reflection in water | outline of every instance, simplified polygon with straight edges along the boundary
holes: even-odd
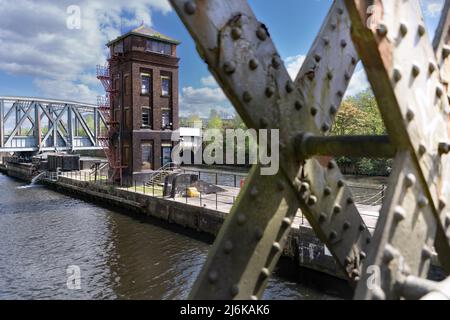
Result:
[[[26,187],[21,183],[0,174],[0,279],[0,299],[182,299],[186,298],[206,258],[209,244],[201,239],[192,238],[195,234],[186,235],[187,231],[174,227],[169,228],[155,221],[151,223],[57,193],[42,187]],[[288,280],[284,277],[275,276],[271,280],[264,299],[328,299],[334,296],[326,295]],[[71,290],[67,288],[68,275],[66,270],[69,265],[78,265],[81,269],[81,290]]]

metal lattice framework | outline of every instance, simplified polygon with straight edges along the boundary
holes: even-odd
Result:
[[[450,207],[449,110],[447,93],[449,62],[449,1],[447,1],[433,47],[427,35],[418,0],[391,1],[335,0],[329,13],[295,81],[290,78],[264,24],[258,21],[245,0],[170,0],[173,6],[196,42],[199,53],[248,127],[256,129],[280,129],[280,172],[275,176],[262,176],[259,164],[253,168],[245,186],[218,236],[191,294],[193,299],[256,299],[261,297],[268,279],[280,256],[295,215],[300,208],[318,236],[326,245],[355,288],[355,299],[384,299],[421,298],[427,294],[449,298],[448,282],[440,284],[426,280],[434,245],[445,270],[450,271]],[[395,157],[395,164],[376,230],[372,236],[363,222],[336,163],[319,161],[317,155],[344,156]],[[327,137],[356,66],[361,58],[390,137]]]
[[[58,151],[97,150],[104,148],[99,144],[100,131],[106,126],[106,121],[97,106],[78,102],[22,97],[0,97],[0,152],[25,152]]]

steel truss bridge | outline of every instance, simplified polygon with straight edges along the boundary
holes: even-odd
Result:
[[[291,79],[277,51],[266,26],[258,20],[246,0],[169,0],[196,42],[199,53],[248,127],[255,129],[280,129],[280,172],[274,176],[262,176],[259,164],[253,168],[237,201],[221,230],[190,295],[191,299],[257,299],[261,297],[271,274],[282,252],[295,215],[300,208],[317,235],[326,245],[340,268],[354,287],[356,299],[450,299],[450,278],[441,283],[426,280],[431,260],[436,253],[445,271],[450,273],[450,145],[448,88],[450,73],[450,0],[446,1],[433,43],[427,33],[419,0],[335,0],[309,53],[296,79]],[[318,160],[321,155],[335,156],[392,157],[395,163],[376,229],[372,235],[362,220],[350,191],[335,161]],[[328,133],[359,60],[365,68],[389,136],[383,137],[329,137]],[[294,33],[301,37],[301,29]]]
[[[51,100],[27,97],[0,97],[0,152],[27,152],[60,151],[100,150],[104,148],[99,144],[100,133],[104,131],[106,126],[106,121],[96,105],[82,103],[70,101]]]

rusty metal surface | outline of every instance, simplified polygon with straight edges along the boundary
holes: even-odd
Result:
[[[358,283],[355,298],[397,299],[403,297],[400,289],[408,277],[426,278],[434,242],[444,267],[450,266],[449,224],[450,180],[448,101],[441,73],[445,73],[445,51],[437,59],[426,33],[418,1],[391,1],[335,0],[331,9],[295,81],[291,80],[272,41],[267,27],[257,20],[245,0],[222,1],[218,0],[170,0],[173,6],[196,42],[199,53],[249,128],[280,130],[280,172],[274,176],[261,175],[261,165],[254,167],[238,200],[220,232],[190,296],[194,299],[258,299],[262,294],[268,279],[280,255],[295,214],[300,208],[317,235],[327,246],[351,282]],[[323,142],[320,137],[328,134],[359,59],[358,55],[362,58],[391,140],[379,144],[379,152],[371,150],[370,156],[385,154],[390,157],[397,150],[396,161],[382,215],[373,239],[355,207],[353,199],[335,162],[325,163],[309,156],[327,153],[316,146],[298,145],[299,136],[313,135]],[[370,275],[368,269],[373,266],[380,268],[380,280],[373,286],[367,286]],[[374,25],[366,26],[372,13],[382,18]],[[335,144],[322,147],[340,152]],[[443,49],[439,40],[434,47]],[[353,40],[349,34],[351,20]],[[415,59],[404,59],[413,53]],[[438,38],[445,39],[438,31]]]
[[[446,223],[450,198],[449,188],[450,163],[448,155],[442,152],[442,145],[448,143],[448,117],[449,107],[433,49],[426,33],[419,2],[414,0],[401,2],[383,1],[375,2],[345,0],[353,23],[353,39],[364,65],[379,105],[382,116],[392,141],[401,151],[396,162],[395,174],[388,189],[389,196],[384,204],[378,226],[374,236],[374,244],[365,265],[363,278],[356,291],[356,298],[402,298],[395,289],[402,277],[408,274],[426,278],[432,247],[437,233],[436,248],[444,267],[449,268],[450,247],[449,238],[445,237],[448,227]],[[373,265],[382,268],[381,285],[375,288],[369,288],[366,281],[369,277],[366,270]],[[378,21],[374,24],[367,26],[369,18],[368,12],[376,12]],[[411,184],[412,179],[415,183],[405,191],[405,184]],[[394,215],[405,216],[400,220],[393,219]],[[413,59],[404,59],[412,53]],[[410,182],[402,182],[407,178]]]
[[[315,78],[304,83],[307,72],[302,68],[295,86],[282,63],[266,27],[257,21],[245,1],[188,1],[171,1],[196,41],[199,52],[248,126],[259,129],[280,129],[281,164],[283,172],[279,178],[286,186],[283,196],[295,191],[296,199],[289,202],[286,209],[281,209],[285,216],[291,210],[296,211],[300,206],[321,239],[326,243],[349,277],[357,278],[359,274],[360,251],[364,249],[371,237],[351,199],[351,193],[342,182],[342,177],[334,162],[324,168],[315,160],[310,160],[306,170],[301,170],[301,163],[295,156],[295,137],[303,131],[323,134],[328,131],[348,83],[344,84],[336,78],[334,82],[329,75],[330,69],[339,72],[342,67],[350,78],[357,62],[350,39],[348,18],[341,0],[335,3],[306,61],[315,61]],[[215,246],[194,290],[193,297],[230,298],[228,289],[216,295],[210,293],[211,287],[207,280],[208,270],[224,263],[217,246]],[[273,266],[246,263],[227,273],[235,273],[239,280],[244,272],[257,273],[260,269],[271,272]],[[246,207],[247,197],[234,207],[230,222],[238,211],[250,217],[258,208],[254,206]],[[348,42],[337,53],[329,49],[330,43],[322,43],[324,37],[333,38],[337,37]],[[247,298],[260,295],[263,291],[252,289],[256,281],[246,290],[240,289],[237,298]],[[266,187],[257,198],[264,203],[263,207],[270,209],[273,199]],[[227,241],[234,229],[226,224],[217,240],[217,244]],[[334,218],[330,216],[339,207],[350,208]],[[315,99],[314,89],[331,93],[320,95],[321,99]],[[272,253],[266,249],[260,256],[268,257]],[[239,239],[249,236],[244,233],[235,236]],[[261,176],[260,180],[275,181],[274,177],[267,179]],[[269,237],[261,239],[261,243],[270,242]],[[323,214],[329,214],[330,219],[323,219]],[[260,182],[255,176],[251,183]],[[278,211],[272,210],[271,215],[278,215]],[[343,228],[350,223],[354,228]],[[344,239],[342,229],[348,235]],[[308,190],[303,189],[308,183]],[[233,283],[227,282],[228,288]]]

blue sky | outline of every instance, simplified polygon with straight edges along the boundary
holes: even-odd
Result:
[[[113,0],[109,1],[91,0],[62,0],[58,1],[46,0],[0,0],[0,95],[34,96],[75,100],[95,103],[97,97],[103,90],[95,78],[95,66],[106,59],[105,42],[119,35],[122,27],[123,31],[139,26],[142,21],[157,30],[181,41],[178,54],[181,59],[180,76],[180,103],[182,115],[197,113],[205,117],[211,108],[234,114],[233,109],[221,91],[210,76],[204,63],[199,59],[193,42],[183,25],[166,0]],[[308,51],[324,19],[331,4],[331,0],[248,0],[259,20],[263,21],[269,28],[273,39],[290,72],[294,76],[300,67],[304,56]],[[432,34],[437,24],[443,0],[422,0],[423,9],[429,30]],[[66,23],[68,14],[67,9],[71,5],[79,5],[81,16],[81,30],[67,30]],[[367,87],[363,69],[359,69],[352,82],[350,93],[354,94]]]

